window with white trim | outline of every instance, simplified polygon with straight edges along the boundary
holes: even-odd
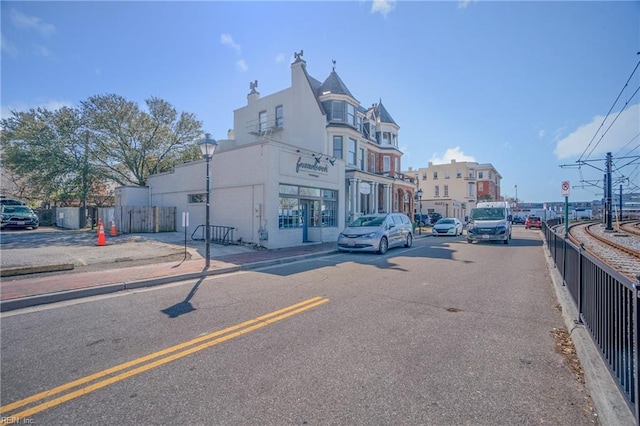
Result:
[[[383,158],[383,173],[390,172],[391,161],[390,156],[386,155]]]

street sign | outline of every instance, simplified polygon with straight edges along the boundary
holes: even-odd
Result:
[[[568,181],[563,181],[562,184],[562,197],[569,197],[570,191],[570,182]]]

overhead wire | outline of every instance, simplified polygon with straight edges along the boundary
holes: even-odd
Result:
[[[578,162],[582,161],[583,157],[593,142],[611,113],[615,107],[615,106],[627,87],[633,76],[640,65],[640,61],[638,61],[630,76],[613,103],[602,122],[594,134],[592,138],[578,160]],[[589,155],[594,151],[592,149]],[[625,107],[628,103],[628,100],[625,105]]]

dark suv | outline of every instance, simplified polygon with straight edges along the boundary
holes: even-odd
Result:
[[[421,214],[417,213],[415,214],[414,215],[414,222],[415,222],[417,226],[426,226],[430,224],[430,219],[428,215],[426,214]]]
[[[525,222],[525,227],[526,229],[535,228],[541,229],[542,227],[542,221],[540,217],[536,216],[528,216]]]

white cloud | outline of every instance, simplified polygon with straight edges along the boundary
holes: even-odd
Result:
[[[52,57],[53,55],[53,53],[46,47],[42,45],[36,45],[35,48],[35,53],[40,56],[47,57]]]
[[[429,161],[435,164],[446,164],[451,163],[451,160],[455,160],[457,162],[477,162],[475,158],[471,156],[465,154],[461,151],[460,147],[456,147],[447,149],[444,154],[440,157],[436,156],[438,155],[434,153]]]
[[[618,117],[618,112],[612,112],[603,125],[604,116],[596,116],[588,123],[580,126],[568,136],[558,141],[554,153],[559,159],[585,155],[583,159],[608,152],[614,151],[623,147],[637,135],[640,130],[640,103],[629,106]],[[617,121],[613,122],[617,115]]]
[[[276,56],[275,61],[277,63],[284,63],[286,59],[286,57],[284,53],[281,53]]]
[[[545,130],[544,129],[540,129],[542,130],[539,130],[538,134],[538,138],[540,139],[544,139],[544,138],[546,134]]]
[[[47,23],[43,21],[39,18],[34,16],[30,16],[20,12],[14,9],[12,9],[10,16],[11,21],[13,25],[17,28],[27,30],[32,30],[37,32],[46,37],[52,36],[56,31],[56,29],[54,25]]]
[[[225,34],[221,34],[220,39],[221,44],[228,46],[235,50],[237,54],[241,54],[241,46],[238,44],[234,42],[233,38],[230,34],[224,33]]]
[[[396,0],[373,0],[371,9],[370,13],[379,13],[386,17],[394,8],[395,10]]]
[[[470,4],[475,3],[478,1],[476,0],[459,0],[457,8],[460,9],[466,9]]]
[[[236,67],[240,72],[244,72],[248,71],[248,66],[243,58],[240,60],[236,62]]]
[[[18,53],[18,48],[12,43],[3,35],[1,35],[0,38],[1,48],[2,52],[3,52],[11,56],[16,56]]]
[[[18,103],[10,105],[4,105],[0,107],[0,118],[5,119],[11,117],[12,115],[11,111],[24,112],[30,109],[35,108],[44,108],[53,111],[57,110],[63,107],[75,107],[72,103],[64,101],[50,100],[48,101],[39,102],[32,104],[22,103]]]

